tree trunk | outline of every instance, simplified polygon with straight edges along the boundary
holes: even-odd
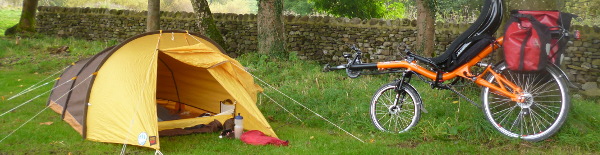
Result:
[[[435,31],[435,27],[434,23],[435,19],[433,8],[432,4],[427,2],[432,0],[416,0],[417,10],[417,36],[416,49],[423,52],[419,54],[430,58],[433,54],[435,44],[434,39]]]
[[[13,35],[19,33],[25,33],[29,32],[32,33],[36,31],[35,28],[35,20],[38,3],[38,0],[24,0],[23,3],[22,13],[18,24],[8,29],[5,33],[5,35]]]
[[[285,32],[283,18],[283,0],[259,0],[257,23],[258,29],[258,52],[265,54],[273,54],[281,56],[286,56],[285,47]]]
[[[160,29],[160,0],[148,0],[148,4],[147,21],[147,27],[146,32],[148,32],[155,31]]]
[[[216,25],[210,9],[207,0],[191,0],[192,5],[195,13],[197,17],[197,25],[199,29],[199,33],[208,37],[217,43],[224,49],[227,51],[232,51],[232,50],[231,48],[230,50],[228,45],[225,41],[222,35],[218,29]]]

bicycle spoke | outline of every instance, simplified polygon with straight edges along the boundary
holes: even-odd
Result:
[[[542,105],[542,106],[539,105],[537,106],[541,108],[539,108],[541,112],[542,112],[553,119],[556,119],[555,116],[558,116],[560,113],[546,107]],[[554,115],[548,112],[549,111],[553,113],[557,115]]]
[[[559,106],[555,106],[540,104],[536,104],[536,106],[538,106],[551,110],[550,108],[560,109],[559,110],[562,108]],[[559,112],[554,112],[557,113]]]
[[[511,101],[507,99],[508,100],[504,100],[501,104],[500,102],[499,104],[495,106],[490,108],[491,109],[495,109],[501,106],[505,106],[509,104],[511,102],[513,101]]]
[[[512,112],[516,109],[517,105],[514,105],[514,106],[510,108],[507,112],[502,115],[501,115],[497,118],[501,118],[503,119],[499,122],[496,123],[499,124],[503,124],[504,121],[509,117]]]
[[[409,129],[416,124],[419,118],[419,109],[415,109],[418,105],[413,96],[418,95],[414,89],[415,88],[410,87],[410,89],[403,89],[399,92],[395,89],[396,83],[392,83],[384,86],[378,90],[371,102],[371,111],[370,109],[371,119],[374,124],[379,130],[397,133],[403,132]]]
[[[533,111],[531,112],[533,117],[538,119],[536,119],[538,123],[538,129],[540,129],[540,132],[542,131],[541,129],[543,129],[539,127],[540,124],[544,125],[543,128],[547,128],[547,126],[546,126],[543,124],[551,124],[553,123],[549,121],[542,116],[537,113],[538,112]],[[538,117],[535,117],[536,116]]]
[[[530,117],[530,125],[532,130],[531,130],[533,134],[538,133],[536,132],[541,132],[540,123],[540,121],[536,116],[535,112],[530,110],[529,119]]]
[[[517,105],[515,105],[513,106],[503,110],[497,111],[499,112],[492,113],[492,117],[493,116],[499,113],[503,113],[507,111],[508,109],[508,111],[512,111],[513,109],[517,107]]]
[[[559,92],[560,92],[560,88],[551,89],[549,88],[545,88],[548,89],[540,92],[536,92],[530,93],[536,95],[536,97],[544,97],[539,95],[552,93]]]
[[[383,125],[386,126],[390,126],[388,124],[390,123],[393,118],[392,116],[391,118],[391,114],[389,119],[386,120],[388,121],[385,121]],[[381,120],[383,119],[378,119]]]
[[[388,104],[384,104],[386,108],[387,107],[390,106],[394,104],[394,102],[391,98],[391,94],[389,93],[384,93],[386,94],[382,94],[383,98],[388,101],[386,103]]]
[[[498,101],[493,101],[489,103],[492,103],[503,102],[499,104],[501,104],[509,102],[513,101],[512,100],[507,98],[492,98]]]
[[[523,112],[523,121],[522,125],[524,128],[524,130],[522,134],[525,135],[529,135],[530,127],[529,125],[531,124],[531,118],[530,116],[528,117],[527,113]],[[525,110],[529,111],[529,109],[523,109],[523,111],[527,111]],[[529,123],[527,119],[527,118],[529,118]]]
[[[558,100],[556,101],[536,101],[536,103],[556,103],[560,104],[562,102]],[[553,106],[556,107],[558,106]],[[558,108],[560,108],[559,106]]]
[[[536,88],[536,89],[529,91],[527,92],[537,92],[542,89],[547,88],[553,88],[551,87],[555,86],[555,80],[552,80],[548,81],[537,87]],[[549,84],[551,85],[548,85]]]
[[[568,112],[569,104],[568,91],[565,86],[566,82],[561,77],[560,69],[550,65],[545,70],[534,72],[515,72],[508,69],[504,62],[495,68],[500,75],[522,89],[524,98],[523,102],[516,102],[509,98],[495,93],[495,91],[489,88],[483,89],[483,93],[484,111],[488,120],[493,124],[495,128],[503,134],[511,137],[520,138],[529,141],[538,141],[543,140],[556,133],[564,121]],[[495,76],[490,76],[485,80],[497,84],[501,84]]]
[[[513,122],[509,129],[510,130],[514,129],[512,128],[516,126],[517,126],[517,125],[521,119],[521,114],[522,114],[520,111],[517,117]],[[522,127],[520,129],[522,134]]]

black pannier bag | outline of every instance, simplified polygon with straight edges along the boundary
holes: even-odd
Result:
[[[505,30],[503,47],[505,60],[509,69],[515,71],[538,71],[544,69],[548,62],[560,65],[560,60],[564,51],[569,38],[566,32],[570,29],[571,19],[577,16],[568,13],[564,13],[557,11],[541,11],[513,10]]]

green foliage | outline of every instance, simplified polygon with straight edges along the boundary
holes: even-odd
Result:
[[[433,9],[437,18],[436,19],[437,21],[458,23],[459,22],[471,22],[475,20],[478,15],[483,4],[483,0],[422,0],[425,2],[431,7],[433,7]],[[405,4],[406,12],[410,18],[416,18],[416,5],[415,0],[398,0]]]
[[[357,1],[359,0],[311,0],[314,4],[316,10],[320,12],[327,13],[337,16],[344,17],[350,17],[348,18],[357,17],[363,19],[376,18],[380,18],[385,15],[386,9],[382,0],[363,0]]]
[[[284,3],[284,10],[288,13],[290,13],[302,15],[308,15],[313,13],[315,11],[313,10],[314,4],[308,0],[285,0]]]
[[[600,0],[572,0],[568,1],[565,1],[565,6],[564,10],[560,10],[562,11],[574,14],[580,16],[579,20],[574,20],[573,22],[574,24],[583,25],[592,25],[596,26],[600,25],[600,8]]]
[[[362,1],[346,0],[308,0],[311,4],[317,12],[330,14],[335,16],[352,18],[356,17],[364,19],[375,18],[382,18],[391,19],[404,18],[405,10],[405,4],[400,0],[366,0]]]
[[[87,7],[106,8],[117,9],[140,10],[147,10],[147,0],[78,0],[49,0],[47,1],[41,1],[38,3],[42,6],[52,6],[75,7]],[[213,13],[236,13],[240,14],[257,13],[257,0],[207,0],[210,6]],[[161,11],[182,11],[193,12],[193,9],[190,0],[161,0]]]
[[[389,19],[405,18],[405,4],[401,2],[392,2],[392,0],[390,0],[389,4],[387,5],[386,6],[386,10],[387,10],[385,15],[384,18]]]
[[[474,12],[479,11],[483,6],[483,0],[437,0],[436,3],[436,10],[440,13],[455,13]]]

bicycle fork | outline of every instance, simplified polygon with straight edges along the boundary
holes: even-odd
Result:
[[[415,73],[411,71],[406,70],[408,71],[403,72],[402,77],[398,80],[396,82],[395,92],[396,92],[395,98],[393,104],[390,108],[390,112],[398,111],[402,110],[405,100],[404,100],[407,94],[405,90],[404,92],[402,89],[403,88],[405,83],[410,83],[412,76]],[[419,105],[419,107],[423,112],[427,113],[423,105]]]

